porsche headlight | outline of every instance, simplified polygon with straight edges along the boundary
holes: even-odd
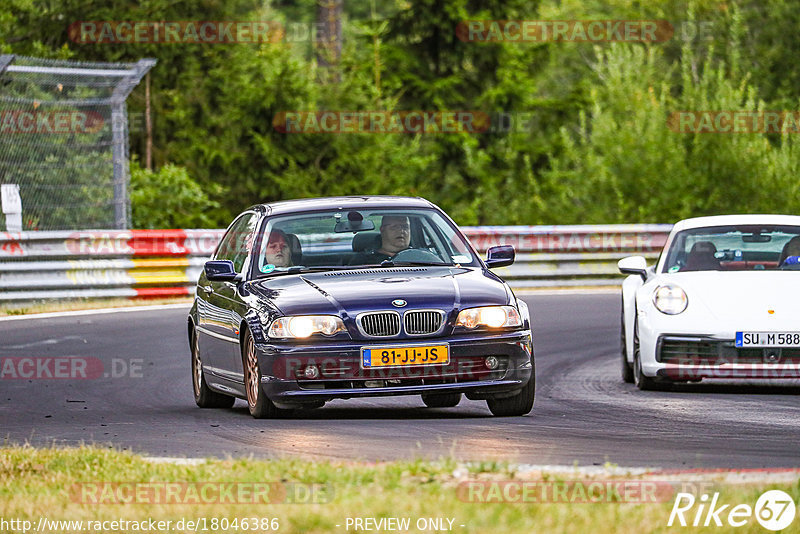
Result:
[[[471,308],[463,310],[459,313],[455,326],[461,326],[469,329],[473,329],[479,326],[484,326],[494,328],[519,327],[522,323],[520,317],[516,309],[512,306],[490,306],[486,307]]]
[[[653,298],[653,302],[656,308],[662,313],[670,315],[676,315],[681,313],[687,308],[688,302],[688,298],[684,290],[677,286],[673,285],[665,285],[657,288],[654,293]]]
[[[291,316],[278,318],[273,321],[268,331],[269,338],[307,338],[314,334],[318,333],[327,336],[331,336],[346,329],[340,318],[335,316],[322,315],[320,316]]]

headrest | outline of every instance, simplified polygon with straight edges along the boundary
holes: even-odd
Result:
[[[708,254],[713,254],[717,252],[716,246],[712,242],[708,241],[697,241],[692,247],[689,254],[701,254],[699,253]]]
[[[299,239],[296,234],[286,233],[287,241],[291,251],[292,264],[296,266],[302,264],[302,249],[301,244]]]
[[[376,250],[380,248],[381,244],[380,232],[359,232],[353,237],[352,246],[354,252],[363,252],[369,250]]]
[[[698,241],[692,247],[687,257],[685,266],[681,268],[681,271],[691,271],[718,270],[721,268],[720,261],[714,256],[717,250],[715,245],[709,241]]]

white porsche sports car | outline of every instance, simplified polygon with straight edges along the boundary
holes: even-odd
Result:
[[[800,216],[776,215],[726,215],[688,219],[675,224],[655,266],[648,267],[644,257],[634,256],[621,259],[617,265],[622,273],[629,275],[622,284],[622,320],[621,331],[622,375],[625,382],[634,382],[639,389],[654,389],[676,382],[696,382],[704,378],[753,379],[800,378]]]

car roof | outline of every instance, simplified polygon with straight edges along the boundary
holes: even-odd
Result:
[[[673,228],[673,233],[688,229],[717,226],[738,225],[777,225],[800,226],[800,216],[790,215],[760,214],[737,214],[731,215],[708,216],[686,219],[675,224]]]
[[[261,206],[268,215],[273,215],[305,211],[311,211],[331,209],[360,209],[403,208],[437,208],[434,204],[427,200],[419,197],[387,196],[345,196],[341,197],[327,197],[290,200],[259,204],[251,209]]]

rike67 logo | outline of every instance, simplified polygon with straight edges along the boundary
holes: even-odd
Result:
[[[796,514],[796,509],[794,501],[790,495],[780,490],[770,490],[763,493],[757,500],[754,507],[747,504],[722,504],[719,499],[720,495],[717,491],[711,496],[704,494],[698,499],[690,493],[678,493],[668,520],[668,526],[739,527],[746,525],[754,518],[763,528],[772,531],[784,530],[792,524]]]

